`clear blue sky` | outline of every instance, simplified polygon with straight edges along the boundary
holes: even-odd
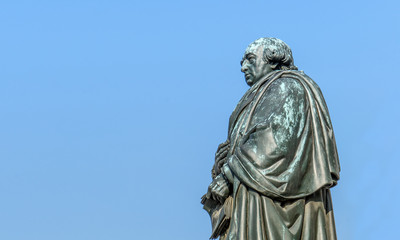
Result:
[[[327,101],[335,131],[342,169],[340,182],[332,191],[338,237],[342,240],[394,239],[398,234],[400,210],[399,101],[400,6],[397,1],[109,1],[15,1],[0,2],[0,110],[0,240],[51,240],[208,239],[210,232],[209,218],[199,202],[210,181],[210,171],[217,146],[226,139],[229,115],[247,88],[239,64],[246,46],[257,38],[267,36],[280,38],[292,47],[295,63],[319,84]]]

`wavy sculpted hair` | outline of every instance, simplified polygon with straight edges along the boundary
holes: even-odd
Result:
[[[279,39],[275,38],[260,38],[251,43],[246,50],[245,55],[252,50],[256,50],[259,46],[263,46],[264,49],[263,54],[263,60],[271,65],[275,65],[274,70],[299,70],[294,64],[294,60],[292,56],[292,52],[290,48],[286,43]]]

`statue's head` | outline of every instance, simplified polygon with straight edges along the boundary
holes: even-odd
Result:
[[[294,64],[294,61],[292,56],[292,52],[289,46],[281,40],[274,38],[260,38],[255,41],[248,46],[246,50],[243,58],[241,62],[241,70],[245,75],[246,83],[251,86],[260,80],[266,75],[272,71],[277,70],[297,70],[297,68]]]

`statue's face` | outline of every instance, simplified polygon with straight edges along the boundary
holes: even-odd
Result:
[[[250,47],[246,50],[245,55],[241,63],[242,65],[241,70],[245,75],[245,79],[247,84],[250,86],[254,85],[257,82],[270,72],[274,70],[273,69],[270,64],[266,63],[263,59],[263,47],[261,46],[253,46],[255,47]]]

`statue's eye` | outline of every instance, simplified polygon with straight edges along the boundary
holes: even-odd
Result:
[[[255,58],[254,57],[250,57],[249,60],[249,61],[252,65],[255,61]]]

